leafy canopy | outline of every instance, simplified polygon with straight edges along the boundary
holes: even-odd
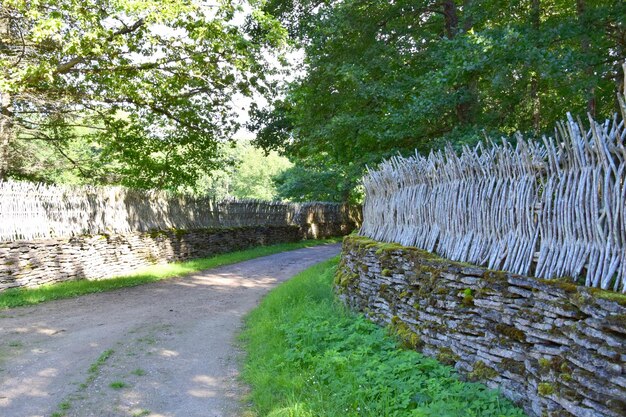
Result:
[[[218,200],[229,199],[254,199],[270,201],[279,199],[277,190],[273,180],[273,176],[280,175],[292,165],[288,159],[274,151],[266,154],[261,150],[252,146],[248,140],[238,140],[235,146],[224,150],[225,155],[232,164],[225,168],[203,174],[198,181],[196,187],[196,193],[210,196]]]
[[[239,127],[233,113],[233,98],[238,95],[251,96],[255,91],[264,92],[268,86],[263,51],[268,47],[279,48],[284,39],[283,31],[270,17],[259,12],[252,13],[251,18],[264,34],[252,41],[237,22],[242,14],[242,5],[234,0],[207,2],[188,0],[109,0],[87,1],[61,0],[3,0],[0,10],[0,91],[4,124],[0,128],[0,158],[4,158],[4,172],[0,168],[0,176],[20,175],[21,164],[29,161],[27,150],[53,149],[68,158],[83,176],[99,182],[114,182],[136,187],[176,188],[194,184],[201,173],[222,165],[219,143],[227,140]],[[77,136],[89,155],[83,160],[73,158],[67,147]],[[36,147],[23,145],[30,142],[44,145]]]
[[[255,110],[251,126],[258,131],[257,143],[267,149],[282,149],[304,170],[325,171],[340,181],[347,174],[355,184],[366,164],[373,165],[387,156],[440,149],[447,141],[456,146],[476,143],[487,135],[496,137],[520,131],[534,135],[552,132],[555,123],[569,111],[582,116],[588,111],[600,117],[610,117],[616,109],[615,94],[622,82],[620,64],[626,57],[626,3],[607,0],[569,2],[560,0],[474,1],[401,0],[390,2],[367,0],[269,0],[264,9],[285,24],[293,43],[305,50],[303,73],[293,82],[285,84],[283,97],[275,102],[271,111]],[[358,168],[347,170],[350,163]]]

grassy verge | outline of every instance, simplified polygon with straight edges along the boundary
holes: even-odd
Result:
[[[95,281],[80,280],[48,285],[30,289],[22,288],[8,290],[0,293],[0,310],[20,306],[30,305],[52,300],[75,297],[84,294],[108,291],[120,288],[135,286],[174,277],[184,276],[198,271],[217,267],[290,250],[313,246],[340,242],[341,238],[320,240],[308,240],[298,242],[256,247],[246,250],[223,254],[208,258],[202,258],[190,261],[156,265],[141,269],[130,275]]]
[[[249,415],[275,417],[353,416],[486,417],[521,417],[525,414],[495,392],[481,384],[461,382],[452,368],[413,351],[400,349],[395,338],[386,331],[363,318],[347,311],[335,302],[331,287],[337,259],[314,266],[273,290],[247,318],[241,341],[247,353],[242,377],[251,387],[250,399],[254,405]]]

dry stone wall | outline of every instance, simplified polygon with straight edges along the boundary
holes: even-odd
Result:
[[[351,236],[345,238],[342,256],[335,283],[338,294],[346,304],[379,324],[391,326],[407,345],[453,366],[467,379],[485,382],[490,387],[498,388],[509,398],[523,407],[530,416],[622,417],[626,415],[626,297],[620,294],[575,285],[568,281],[537,279],[446,260],[424,251],[392,244],[382,244],[366,238]]]
[[[21,287],[34,287],[40,285],[84,278],[91,279],[99,279],[127,274],[138,268],[160,263],[179,261],[213,255],[248,248],[253,246],[298,241],[301,237],[300,229],[295,226],[258,226],[223,229],[205,229],[189,231],[174,230],[109,236],[105,235],[86,236],[64,239],[54,239],[0,243],[0,291],[10,288]]]
[[[213,229],[156,231],[145,233],[133,233],[122,235],[100,235],[76,237],[72,238],[6,242],[0,243],[0,291],[17,287],[34,287],[40,285],[84,278],[91,279],[98,279],[127,274],[138,268],[155,264],[203,257],[248,248],[254,246],[298,241],[309,234],[308,229],[297,226],[252,226],[244,227]],[[339,224],[334,227],[326,226],[323,229],[338,233],[343,230]],[[317,234],[323,238],[328,235]]]

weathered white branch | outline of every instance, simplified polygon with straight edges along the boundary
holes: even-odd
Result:
[[[493,269],[546,278],[564,277],[583,278],[586,285],[626,292],[626,155],[624,122],[616,120],[599,124],[592,120],[588,131],[568,114],[568,121],[557,126],[555,139],[545,137],[542,144],[518,138],[515,147],[506,141],[488,147],[464,148],[460,155],[449,149],[425,157],[418,155],[408,158],[393,157],[363,177],[366,195],[363,211],[364,218],[361,234],[381,241],[394,242],[435,252],[449,259],[483,265]]]

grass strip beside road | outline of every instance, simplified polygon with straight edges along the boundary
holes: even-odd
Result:
[[[496,392],[481,384],[461,381],[452,367],[444,365],[417,352],[400,348],[397,339],[390,332],[347,310],[335,300],[332,290],[332,283],[338,259],[336,258],[306,270],[275,289],[247,316],[245,327],[239,338],[246,352],[242,377],[251,387],[249,398],[253,406],[244,416],[291,417],[390,417],[394,416],[433,417],[524,417],[524,413]]]
[[[154,265],[149,267],[143,268],[129,275],[99,280],[77,280],[31,288],[24,288],[10,289],[0,293],[0,310],[21,306],[31,305],[52,300],[70,298],[86,294],[108,291],[126,287],[130,287],[175,277],[183,276],[203,270],[236,263],[281,252],[319,245],[336,243],[340,242],[341,238],[319,240],[306,240],[298,242],[256,247],[250,249],[222,254],[207,258],[201,258],[188,261]]]

